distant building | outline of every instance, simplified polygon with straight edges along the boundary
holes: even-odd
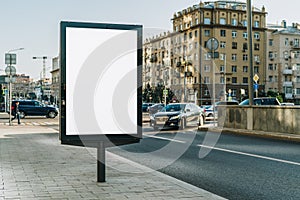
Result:
[[[250,82],[250,68],[248,59],[248,45],[246,3],[235,1],[216,1],[197,4],[175,13],[172,19],[173,23],[173,33],[165,33],[153,38],[148,38],[144,44],[144,85],[149,84],[153,86],[162,83],[173,90],[175,94],[181,102],[185,101],[192,102],[196,101],[199,105],[206,104],[211,104],[213,99],[217,101],[224,97],[224,92],[232,98],[240,99],[243,97],[240,91],[245,91],[245,95],[248,96],[248,86]],[[266,72],[265,68],[266,38],[266,13],[265,8],[259,9],[253,7],[253,39],[254,73],[260,77],[259,82],[259,88],[260,92],[265,92]],[[219,42],[216,49],[213,53],[207,48],[212,38]],[[215,97],[211,94],[215,90]]]
[[[54,103],[56,104],[58,103],[60,86],[60,74],[59,61],[59,57],[54,57],[52,60],[52,69],[50,73],[51,73],[52,80],[51,89],[51,94],[54,99]]]
[[[287,101],[295,101],[300,103],[300,24],[294,23],[290,26],[287,26],[287,22],[283,20],[280,26],[276,25],[269,25],[268,27],[269,29],[267,35],[268,40],[267,43],[267,74],[266,91],[272,91],[276,92],[283,93]]]

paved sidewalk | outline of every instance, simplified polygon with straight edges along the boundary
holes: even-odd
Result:
[[[106,151],[107,158],[106,183],[96,183],[96,149],[71,146],[61,145],[58,139],[58,135],[56,131],[50,128],[43,126],[9,126],[1,124],[0,127],[0,200],[35,199],[41,200],[52,199],[99,199],[104,200],[143,199],[147,200],[184,199],[193,199],[198,200],[205,199],[224,199],[213,194],[156,171],[151,171],[150,169]],[[131,171],[140,171],[135,173]]]

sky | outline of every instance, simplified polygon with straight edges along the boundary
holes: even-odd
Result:
[[[42,60],[33,60],[32,56],[48,56],[46,64],[47,74],[49,78],[52,64],[52,58],[59,55],[59,27],[60,21],[94,22],[105,23],[141,24],[145,29],[156,29],[161,32],[173,29],[171,19],[174,13],[199,3],[199,0],[113,0],[106,1],[102,0],[0,0],[0,56],[0,74],[4,74],[5,65],[4,56],[8,51],[13,49],[24,48],[24,50],[15,52],[17,55],[17,61],[16,68],[18,74],[24,73],[34,79],[39,79],[42,71],[43,64]],[[300,22],[299,11],[300,2],[297,0],[287,0],[283,1],[275,0],[252,0],[252,5],[260,9],[264,5],[268,13],[267,18],[267,23],[280,23],[283,19],[287,21],[288,25],[294,22]],[[247,0],[240,0],[245,2]]]

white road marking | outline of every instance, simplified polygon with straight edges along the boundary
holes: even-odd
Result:
[[[273,157],[262,156],[254,154],[241,152],[232,150],[224,149],[210,146],[202,145],[196,145],[200,147],[212,149],[220,151],[232,153],[237,154],[253,157],[269,160],[283,163],[295,165],[300,166],[300,163],[290,161],[281,159],[271,158]]]
[[[182,143],[186,143],[186,142],[174,139],[167,138],[151,135],[152,136],[148,135],[144,135],[144,137],[148,137],[153,138],[164,140],[175,142]]]

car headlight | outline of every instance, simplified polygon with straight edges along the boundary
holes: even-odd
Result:
[[[175,120],[180,119],[180,115],[176,115],[178,116],[174,116],[169,119],[171,120]]]

